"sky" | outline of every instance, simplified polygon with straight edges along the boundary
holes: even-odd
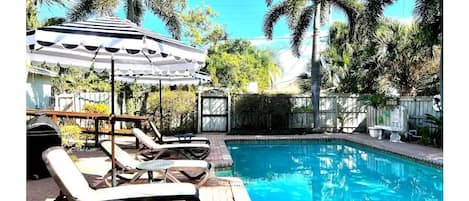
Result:
[[[276,81],[279,83],[285,83],[294,79],[306,70],[306,65],[311,56],[311,47],[312,43],[311,39],[305,38],[302,45],[301,50],[302,54],[299,58],[295,57],[289,49],[289,39],[290,31],[287,26],[285,21],[282,17],[274,27],[273,40],[266,40],[262,31],[264,16],[268,9],[264,0],[186,0],[189,8],[210,6],[212,10],[218,13],[218,17],[214,18],[214,23],[223,24],[228,34],[230,39],[245,39],[250,40],[252,44],[259,48],[271,51],[274,55],[276,61],[283,70],[283,77]],[[384,12],[384,16],[398,20],[404,23],[412,22],[415,0],[396,0],[394,4],[385,8]],[[145,28],[167,36],[171,36],[166,29],[163,22],[153,15],[150,11],[146,11],[143,21],[141,25]],[[55,5],[50,7],[46,6],[39,7],[39,22],[50,17],[65,17],[66,13],[66,9]],[[333,8],[331,18],[331,22],[336,21],[347,21],[344,13],[338,9]],[[121,2],[116,14],[118,17],[125,18],[125,13]],[[322,34],[327,37],[328,24],[321,28]],[[313,31],[310,26],[308,32]],[[323,42],[328,42],[325,37]],[[319,45],[325,47],[325,43]]]

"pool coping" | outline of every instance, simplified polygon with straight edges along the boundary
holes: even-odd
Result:
[[[218,170],[230,169],[233,163],[230,153],[226,146],[226,141],[260,141],[283,140],[299,141],[310,140],[328,141],[331,140],[342,140],[364,146],[369,148],[388,153],[407,159],[428,165],[436,168],[443,169],[443,151],[441,148],[437,148],[403,142],[393,143],[388,140],[380,140],[373,138],[367,134],[339,134],[335,133],[319,134],[293,135],[230,135],[218,133],[216,134],[203,134],[202,136],[208,137],[211,141],[211,153],[207,159],[213,163],[214,167]]]

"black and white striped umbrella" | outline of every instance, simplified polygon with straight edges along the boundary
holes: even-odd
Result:
[[[160,74],[116,74],[115,80],[122,82],[131,83],[136,82],[137,84],[160,85],[197,85],[209,82],[211,81],[211,77],[206,72],[198,71],[191,73],[187,71],[183,74],[172,75]]]
[[[115,17],[102,17],[81,22],[65,23],[60,25],[44,27],[27,32],[26,44],[29,62],[33,65],[49,64],[53,66],[58,65],[62,67],[93,68],[98,71],[108,69],[111,73],[111,118],[111,138],[114,145],[114,74],[134,75],[175,76],[195,73],[205,62],[206,52],[186,45],[176,40],[171,39],[141,28],[128,20]],[[112,167],[113,173],[112,182],[115,186],[115,162],[113,145],[112,150]]]
[[[184,74],[180,75],[147,75],[125,74],[117,74],[115,79],[121,82],[134,83],[148,85],[159,85],[159,101],[160,105],[159,109],[160,115],[160,126],[162,127],[163,123],[162,98],[162,85],[198,85],[206,83],[211,81],[210,75],[204,72],[200,71],[189,73],[187,70]]]
[[[115,64],[115,72],[125,74],[183,74],[187,71],[194,72],[204,64],[206,55],[204,51],[188,46],[178,41],[160,35],[141,28],[128,20],[114,17],[102,17],[81,22],[67,23],[55,26],[50,26],[27,32],[27,43],[29,59],[33,65],[39,65],[45,63],[54,66],[58,64],[62,67],[66,67],[71,66],[81,68],[89,68],[92,66],[96,70],[110,69],[110,58],[113,57]]]

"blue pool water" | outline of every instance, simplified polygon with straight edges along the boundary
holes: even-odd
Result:
[[[443,200],[443,173],[441,169],[431,167],[363,146],[343,141],[284,141],[254,142],[249,141],[245,142],[226,142],[234,162],[231,174],[242,178],[252,201],[309,201],[313,200],[344,201],[380,200],[393,201],[432,201]]]

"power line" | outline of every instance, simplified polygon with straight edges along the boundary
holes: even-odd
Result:
[[[272,39],[264,38],[228,38],[224,40],[238,40],[236,39],[243,40],[251,40],[249,41],[254,40],[282,40],[291,39],[294,37],[290,36],[284,36],[280,37],[273,37]],[[327,39],[329,37],[327,36],[318,36],[323,39]],[[304,39],[306,39],[305,37]]]

